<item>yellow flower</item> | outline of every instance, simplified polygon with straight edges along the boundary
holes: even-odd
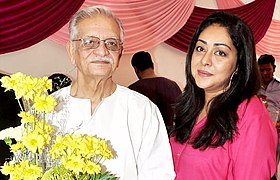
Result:
[[[5,175],[11,174],[14,170],[14,164],[13,166],[12,162],[5,162],[3,166],[1,166],[1,172]]]
[[[1,167],[1,172],[6,175],[10,174],[10,179],[20,180],[24,179],[25,180],[35,180],[40,177],[42,176],[42,168],[38,166],[31,164],[30,164],[28,160],[24,160],[18,164],[14,164],[13,162],[5,163],[4,166]]]
[[[34,103],[34,108],[38,111],[43,111],[41,112],[50,113],[48,112],[54,111],[54,108],[57,103],[54,98],[55,97],[53,97],[49,95],[43,94],[39,96],[35,96]]]
[[[72,134],[58,134],[55,138],[54,133],[54,127],[44,120],[46,113],[52,112],[57,103],[53,97],[46,95],[47,90],[51,88],[52,83],[46,76],[41,78],[35,78],[31,76],[27,76],[19,72],[9,76],[5,76],[0,79],[3,87],[7,90],[14,90],[17,99],[22,98],[27,111],[18,114],[21,119],[22,126],[11,128],[0,131],[0,139],[16,138],[17,144],[11,144],[7,141],[4,141],[10,145],[10,150],[14,153],[14,157],[10,162],[6,162],[1,168],[2,173],[10,176],[10,180],[30,180],[45,179],[56,180],[63,179],[68,180],[77,179],[108,178],[117,178],[107,172],[101,172],[101,159],[109,159],[113,157],[110,149],[105,140],[90,135]],[[45,164],[44,173],[40,164]]]
[[[100,155],[104,157],[104,159],[111,159],[113,157],[112,154],[112,153],[107,144],[105,140],[101,140],[100,142],[100,146],[103,148],[100,148]]]
[[[35,130],[39,132],[37,133],[46,134],[52,135],[52,134],[54,131],[54,127],[46,122],[46,121],[42,119],[43,120],[38,121],[35,126]]]
[[[24,159],[21,163],[15,166],[15,170],[17,170],[17,172],[18,172],[21,177],[22,175],[22,179],[27,180],[35,180],[42,176],[42,168],[40,167],[29,163],[29,161],[25,160]]]
[[[9,77],[10,76],[3,76],[0,81],[1,81],[2,85],[6,90],[5,91],[13,89],[13,90],[17,89],[18,85],[18,82],[22,82],[26,77],[27,76],[20,72],[14,74]],[[21,97],[15,97],[18,99]]]
[[[26,136],[22,138],[22,142],[26,148],[30,150],[31,152],[36,153],[37,151],[38,150],[41,155],[42,151],[42,150],[45,144],[44,141],[44,137],[41,135],[35,132],[33,133],[31,133]]]
[[[32,123],[36,121],[38,121],[38,119],[33,115],[28,112],[21,111],[18,115],[18,116],[22,118],[21,121],[21,123],[30,123],[28,122]]]
[[[20,72],[7,76],[2,77],[0,81],[2,82],[2,87],[6,88],[5,92],[6,91],[11,89],[14,90],[17,99],[23,98],[27,100],[31,99],[31,100],[37,95],[42,93],[43,92],[47,92],[47,89],[52,89],[52,85],[51,80],[49,80],[47,76],[40,78],[34,78],[31,76],[27,76]]]
[[[36,94],[34,90],[35,83],[32,77],[30,76],[26,76],[26,78],[22,81],[18,83],[18,87],[14,89],[15,92],[19,92],[17,93],[23,97],[23,98],[27,100],[31,99],[32,100],[35,94]]]
[[[68,169],[72,171],[76,174],[79,174],[79,172],[85,173],[84,172],[85,163],[81,157],[82,156],[76,155],[72,154],[74,155],[70,156],[68,160],[63,163],[63,165],[64,165],[66,169]]]
[[[85,171],[89,174],[97,174],[101,172],[101,168],[100,165],[97,164],[91,161],[86,161]]]
[[[52,81],[50,79],[49,80],[47,76],[45,76],[41,78],[33,78],[34,83],[35,81],[35,86],[34,90],[35,92],[40,94],[42,92],[47,92],[48,88],[50,90],[52,90]]]
[[[65,154],[65,150],[64,152],[65,146],[63,142],[63,138],[61,134],[58,134],[55,141],[55,144],[52,145],[52,147],[49,151],[50,154],[53,159],[59,158],[60,156],[64,156]]]
[[[10,148],[12,150],[10,151],[14,153],[18,150],[20,150],[24,148],[24,145],[20,142],[15,143],[17,144],[12,144]]]

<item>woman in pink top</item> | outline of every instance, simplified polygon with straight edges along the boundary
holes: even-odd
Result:
[[[176,105],[175,111],[176,115],[175,120],[175,126],[171,134],[170,140],[172,149],[176,175],[176,180],[253,180],[268,180],[276,173],[276,156],[277,134],[269,115],[266,109],[259,99],[255,96],[260,86],[260,80],[256,62],[255,45],[253,34],[249,26],[237,16],[226,12],[216,12],[206,18],[200,25],[196,31],[189,46],[189,50],[186,62],[186,72],[187,84],[184,92]]]

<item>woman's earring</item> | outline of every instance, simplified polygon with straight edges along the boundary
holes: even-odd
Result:
[[[229,86],[230,84],[231,86],[231,82],[232,80],[234,75],[237,74],[237,70],[239,69],[236,69],[232,74],[230,78]]]
[[[235,74],[236,76],[238,69],[238,67],[232,74],[230,78],[229,84],[228,85],[224,90],[224,92],[229,89],[230,85],[231,87],[232,80]]]

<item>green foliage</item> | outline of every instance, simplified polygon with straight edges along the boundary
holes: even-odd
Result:
[[[13,145],[12,144],[12,142],[11,138],[7,137],[4,139],[4,142],[9,146]]]

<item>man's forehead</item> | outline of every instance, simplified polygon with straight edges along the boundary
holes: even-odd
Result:
[[[104,16],[98,15],[98,16],[87,18],[78,23],[78,27],[79,33],[87,35],[85,34],[92,32],[105,33],[109,33],[113,35],[118,36],[120,35],[120,31],[118,25],[112,18]],[[91,35],[93,34],[88,34]]]
[[[259,67],[262,68],[272,68],[273,67],[271,63],[266,63],[268,64],[259,64]]]

